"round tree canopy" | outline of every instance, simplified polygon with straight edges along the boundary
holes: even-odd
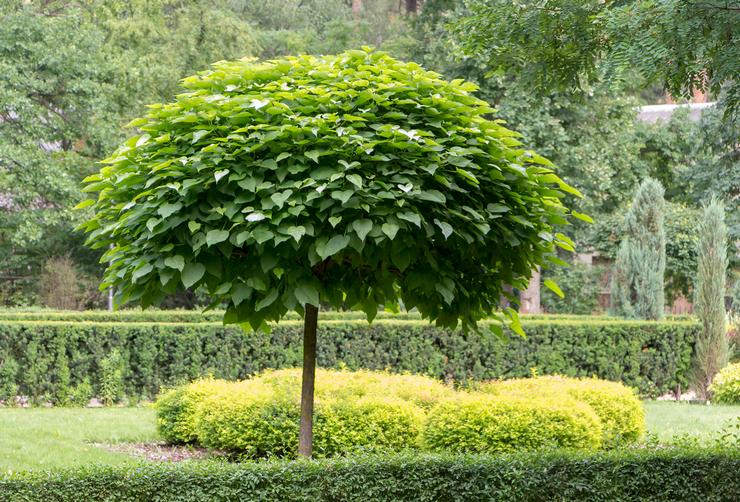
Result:
[[[178,288],[206,287],[214,303],[227,305],[226,322],[246,322],[255,327],[295,310],[302,314],[306,304],[363,309],[371,321],[380,305],[413,307],[440,325],[474,327],[477,320],[494,315],[509,288],[525,288],[534,267],[545,264],[557,245],[570,250],[572,243],[552,226],[566,223],[568,211],[561,202],[565,192],[578,193],[553,174],[549,161],[519,147],[517,134],[485,116],[495,111],[471,94],[477,86],[460,80],[449,82],[415,64],[400,62],[379,51],[356,50],[325,57],[302,56],[268,61],[245,60],[215,63],[214,69],[183,80],[184,92],[173,103],[152,105],[147,116],[130,123],[141,130],[105,161],[100,173],[86,179],[86,191],[99,193],[97,200],[83,201],[82,207],[92,206],[94,216],[80,227],[89,233],[90,246],[110,249],[102,259],[110,262],[103,287],[116,286],[119,302],[135,301],[147,307]]]

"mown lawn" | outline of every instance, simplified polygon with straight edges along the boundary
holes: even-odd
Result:
[[[2,408],[0,412],[0,472],[15,471],[30,469],[49,469],[93,463],[113,465],[142,460],[123,453],[112,452],[92,443],[148,442],[157,440],[154,410],[147,408],[115,408],[95,409],[39,408],[22,409]],[[705,406],[671,402],[645,402],[648,432],[661,442],[667,443],[686,435],[696,438],[700,443],[711,444],[729,424],[736,422],[740,416],[740,406]]]
[[[32,469],[47,469],[92,463],[119,464],[138,460],[128,455],[112,452],[91,443],[145,442],[157,440],[154,410],[147,408],[31,408],[25,409],[5,408],[0,410],[0,471]]]
[[[695,438],[700,444],[708,445],[714,442],[729,425],[735,425],[740,417],[740,406],[720,405],[706,405],[664,401],[650,401],[644,403],[648,433],[655,436],[659,442],[663,443],[679,440],[683,437]]]

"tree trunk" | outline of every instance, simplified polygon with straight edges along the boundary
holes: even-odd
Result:
[[[409,14],[416,14],[418,11],[418,1],[416,0],[406,0],[405,5],[406,3],[406,12]]]
[[[305,308],[303,344],[303,362],[300,423],[299,446],[299,455],[310,459],[312,453],[312,438],[314,398],[314,390],[316,359],[317,331],[318,308],[306,303]]]
[[[362,4],[362,0],[352,0],[352,13],[355,20],[359,19],[363,5]]]

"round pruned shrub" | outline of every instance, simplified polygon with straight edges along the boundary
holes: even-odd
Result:
[[[602,444],[602,429],[600,419],[589,406],[572,399],[568,399],[562,396],[555,400],[543,399],[531,399],[509,396],[493,396],[476,393],[457,397],[441,403],[430,411],[423,434],[423,445],[430,450],[449,450],[457,452],[498,453],[524,450],[528,451],[549,448],[598,449]]]
[[[714,402],[722,404],[740,404],[740,363],[735,363],[727,366],[716,375],[709,389]]]
[[[317,369],[315,393],[318,399],[356,399],[369,396],[382,397],[390,397],[410,402],[424,409],[429,409],[439,401],[454,395],[453,389],[439,381],[426,376],[409,374],[395,374],[379,371],[360,370],[354,371]],[[288,392],[297,397],[300,391],[301,368],[269,370],[252,378],[283,392]]]
[[[497,396],[510,395],[538,399],[543,395],[553,399],[564,395],[590,406],[599,418],[602,425],[604,446],[613,446],[627,442],[634,442],[645,434],[645,416],[641,402],[633,390],[623,384],[594,378],[585,378],[579,379],[560,376],[543,376],[532,378],[503,380],[487,382],[479,386],[480,391]]]
[[[273,456],[293,457],[297,450],[300,401],[300,368],[266,372],[251,379],[239,382],[205,379],[167,391],[161,395],[156,404],[159,430],[165,440],[172,443],[197,443],[206,447],[232,452],[247,459]],[[452,389],[430,378],[416,375],[394,375],[387,372],[318,370],[314,433],[314,453],[318,456],[328,456],[354,451],[395,451],[418,447],[426,410],[441,399],[455,395]]]
[[[219,394],[219,392],[233,386],[235,384],[221,380],[211,378],[197,380],[185,385],[169,389],[160,394],[155,404],[155,408],[157,412],[157,427],[160,434],[168,443],[177,444],[194,443],[197,439],[194,420],[196,410],[203,400],[210,396]]]

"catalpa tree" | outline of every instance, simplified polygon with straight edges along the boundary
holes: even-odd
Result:
[[[565,192],[576,192],[559,179],[546,159],[520,148],[515,133],[485,116],[495,111],[471,94],[477,87],[461,80],[448,82],[414,64],[400,62],[379,51],[356,50],[325,57],[300,56],[268,61],[243,60],[217,63],[212,70],[183,80],[186,91],[172,103],[153,105],[148,115],[129,124],[142,130],[106,159],[100,173],[86,179],[86,190],[99,195],[80,204],[92,207],[94,216],[82,226],[92,247],[109,248],[102,260],[109,263],[102,287],[116,287],[118,301],[152,305],[179,288],[204,288],[215,306],[225,305],[224,321],[260,328],[294,310],[305,317],[300,453],[310,457],[318,306],[361,309],[371,322],[380,306],[414,308],[440,326],[476,329],[478,320],[495,316],[510,287],[524,289],[534,268],[554,260],[554,246],[572,249],[571,241],[552,227],[567,223],[568,211],[562,202]],[[507,310],[513,330],[521,331],[514,309]]]

